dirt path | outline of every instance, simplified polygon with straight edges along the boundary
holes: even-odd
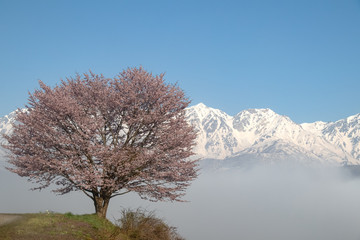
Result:
[[[21,219],[22,217],[18,215],[6,214],[0,214],[0,226],[8,224],[17,220]]]

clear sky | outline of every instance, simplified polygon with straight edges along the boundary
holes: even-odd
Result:
[[[288,116],[296,122],[334,121],[360,112],[360,0],[282,0],[222,1],[202,0],[120,0],[114,1],[56,0],[0,0],[0,117],[27,103],[28,92],[37,88],[39,79],[52,86],[59,83],[60,79],[90,70],[112,78],[123,69],[142,65],[147,70],[157,74],[165,72],[167,81],[178,84],[192,100],[192,105],[202,102],[208,106],[221,109],[231,115],[248,108],[270,108],[280,114]]]

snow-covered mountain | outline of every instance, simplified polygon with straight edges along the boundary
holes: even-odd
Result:
[[[12,123],[16,122],[15,121],[14,119],[16,114],[16,111],[14,111],[9,114],[4,116],[5,117],[0,118],[0,144],[2,144],[4,143],[4,139],[2,137],[3,134],[9,134],[11,131],[12,127]],[[4,155],[4,149],[0,147],[0,156]]]
[[[14,120],[16,113],[16,111],[14,111],[9,114],[4,116],[5,117],[0,118],[0,134],[6,134],[10,133],[10,132],[12,128],[12,122],[13,124],[15,120]]]
[[[326,123],[322,122],[308,123],[300,124],[303,128],[315,134],[324,138],[329,142],[344,152],[348,153],[360,163],[360,114],[356,114],[345,119],[339,120],[335,122]]]
[[[234,116],[230,116],[219,110],[208,107],[203,104],[198,104],[187,109],[187,115],[190,123],[194,125],[198,131],[197,145],[194,150],[200,156],[204,158],[219,159],[223,159],[228,162],[251,161],[265,161],[269,162],[280,161],[293,161],[311,163],[348,164],[360,164],[360,114],[332,123],[317,122],[313,123],[299,124],[295,123],[288,117],[277,114],[269,109],[251,109],[242,111]]]
[[[267,162],[289,161],[294,162],[316,164],[328,163],[338,165],[360,165],[360,114],[355,115],[338,121],[329,123],[321,122],[298,124],[292,121],[289,117],[280,115],[269,109],[250,109],[242,111],[234,116],[231,116],[220,110],[208,107],[201,103],[187,109],[187,117],[190,124],[194,125],[198,131],[197,144],[193,151],[200,157],[206,159],[224,160],[229,165],[235,165],[260,161]],[[13,112],[0,119],[0,134],[9,133],[16,113]],[[0,138],[0,143],[4,140]]]

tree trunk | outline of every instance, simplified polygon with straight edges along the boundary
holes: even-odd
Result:
[[[106,218],[106,215],[110,199],[111,198],[104,197],[106,198],[99,196],[94,196],[94,199],[95,211],[98,217],[102,218]]]

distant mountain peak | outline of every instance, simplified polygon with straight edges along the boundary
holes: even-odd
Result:
[[[195,108],[207,108],[209,107],[205,105],[205,104],[201,102],[197,104],[191,107]]]
[[[202,103],[186,108],[186,115],[189,123],[193,125],[198,132],[194,151],[199,157],[239,162],[246,161],[256,161],[271,162],[280,160],[285,161],[289,160],[307,163],[312,162],[338,164],[360,164],[360,113],[334,122],[323,122],[319,121],[312,123],[308,123],[298,124],[294,122],[287,116],[280,115],[268,108],[252,109],[248,109],[241,111],[234,116],[231,116],[221,110],[209,107]],[[0,119],[0,133],[10,133],[14,122],[16,110]],[[1,143],[5,140],[0,139]]]
[[[250,109],[244,110],[241,112],[248,112],[252,114],[274,114],[276,113],[272,110],[268,108],[252,108]]]
[[[211,108],[202,103],[188,109],[188,118],[190,123],[194,124],[199,133],[197,140],[197,144],[194,150],[200,156],[205,158],[222,159],[229,159],[233,158],[244,159],[262,159],[265,161],[276,161],[276,159],[298,159],[305,162],[322,162],[342,164],[360,164],[360,120],[360,114],[355,115],[338,121],[334,123],[329,123],[321,122],[298,124],[292,121],[289,117],[275,113],[274,111],[268,108],[252,109],[247,109],[240,112],[234,116],[230,116],[218,109]]]

